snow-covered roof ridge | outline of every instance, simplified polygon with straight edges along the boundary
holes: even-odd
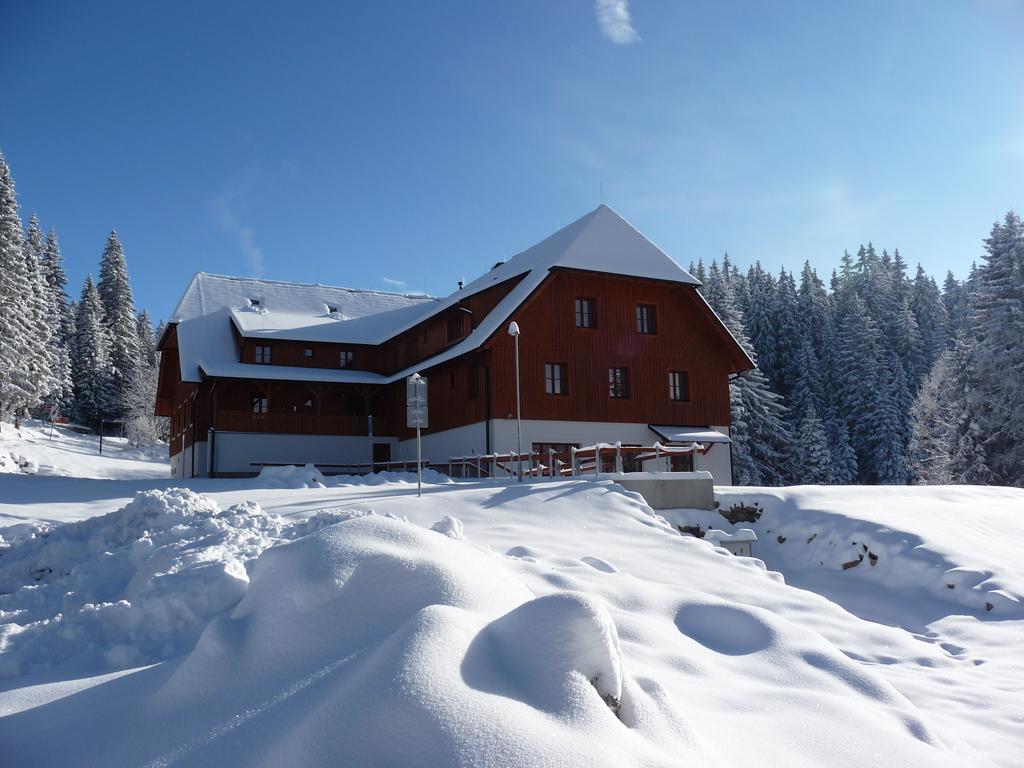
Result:
[[[538,269],[548,270],[559,267],[578,269],[700,285],[700,281],[691,275],[619,213],[603,202],[597,208],[557,231],[537,244],[517,254],[467,285],[462,292],[467,295],[516,276]]]

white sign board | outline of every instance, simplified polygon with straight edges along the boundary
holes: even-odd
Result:
[[[428,428],[427,379],[415,374],[407,379],[407,428]]]

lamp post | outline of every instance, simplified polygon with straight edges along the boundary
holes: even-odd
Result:
[[[521,417],[520,390],[519,342],[520,330],[517,323],[513,320],[508,327],[508,333],[514,338],[515,346],[515,382],[516,404],[517,438],[517,453],[518,465],[517,469],[518,481],[522,482],[522,471],[521,456],[522,450]]]

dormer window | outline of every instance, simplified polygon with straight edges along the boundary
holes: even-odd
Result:
[[[258,364],[271,364],[271,347],[268,345],[256,345],[255,350],[255,362]]]
[[[340,311],[337,305],[326,304],[326,310],[328,314],[335,314]]]
[[[249,298],[248,301],[250,308],[257,309],[261,307],[261,300],[257,298]]]

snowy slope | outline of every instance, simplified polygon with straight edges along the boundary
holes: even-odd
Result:
[[[6,421],[0,429],[0,474],[22,473],[98,479],[137,479],[170,477],[166,446],[159,445],[132,447],[123,438],[103,438],[103,456],[99,452],[99,437],[92,435],[83,435],[66,428],[48,426],[37,421],[25,421],[18,431]]]
[[[0,660],[10,662],[0,696],[0,738],[16,763],[101,765],[338,764],[475,765],[1019,765],[1023,741],[1019,705],[1024,674],[1015,660],[1024,622],[1005,605],[988,612],[936,597],[919,628],[857,616],[857,603],[911,607],[925,588],[892,569],[884,589],[858,569],[816,567],[825,592],[831,578],[854,577],[836,600],[786,584],[780,575],[685,535],[611,481],[576,480],[525,484],[431,483],[420,500],[409,478],[301,482],[294,477],[200,482],[196,493],[153,491],[126,506],[115,492],[89,509],[114,513],[32,537],[25,525],[10,532],[19,540],[0,559],[0,607],[8,623]],[[848,521],[860,531],[901,528],[856,517],[858,489],[771,489],[762,505]],[[1001,558],[944,532],[934,537],[945,566],[985,566],[1007,595],[1015,595],[1017,577]],[[811,569],[776,557],[760,520],[757,553],[814,591]],[[946,490],[906,489],[905,505],[931,509]],[[1006,490],[999,501],[979,490],[979,506],[1011,508],[1024,495]],[[1010,517],[1000,522],[1010,543],[1024,539]],[[44,559],[59,567],[35,580]],[[885,516],[876,499],[865,497],[873,515]],[[65,478],[17,478],[50,485]],[[728,501],[741,489],[719,489]]]

